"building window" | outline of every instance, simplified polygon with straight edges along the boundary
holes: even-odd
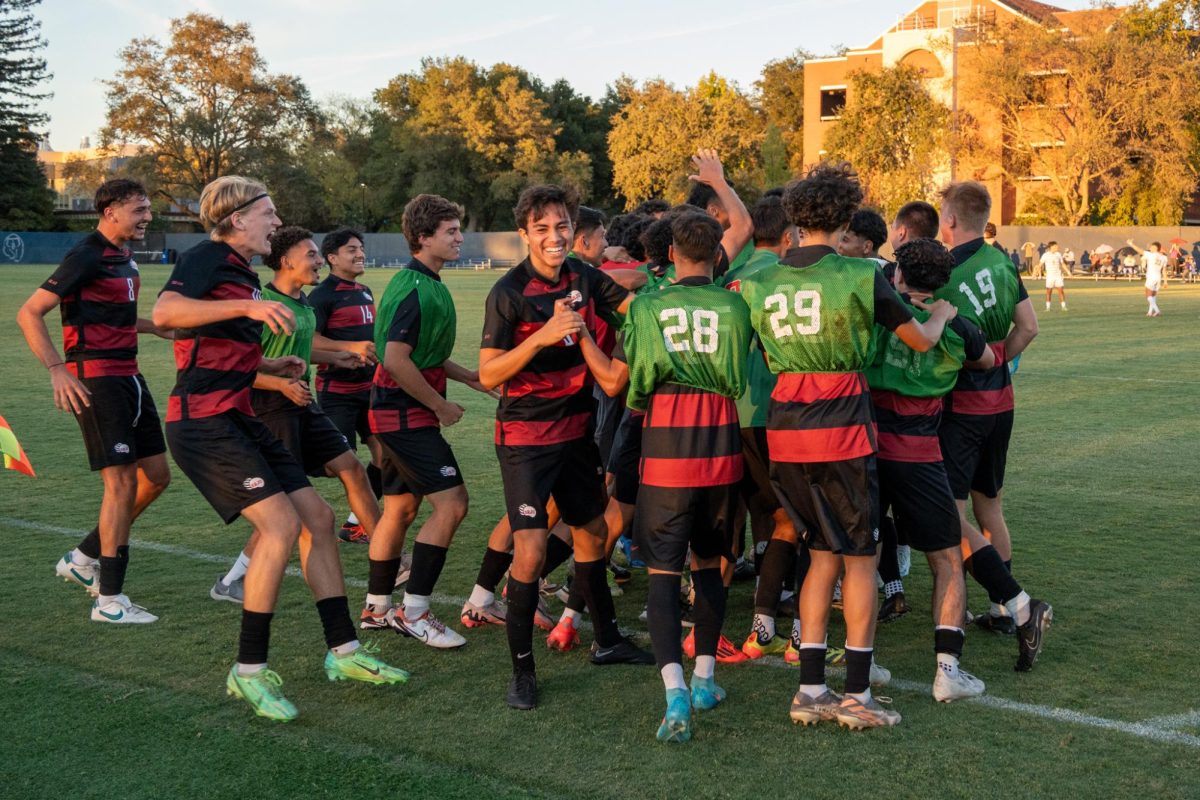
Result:
[[[820,95],[820,116],[822,120],[833,120],[839,118],[846,103],[846,86],[838,87],[822,87]]]

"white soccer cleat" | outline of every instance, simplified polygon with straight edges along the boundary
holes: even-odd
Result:
[[[932,695],[937,702],[947,702],[979,696],[985,692],[985,683],[978,678],[960,669],[952,675],[945,669],[939,666],[935,678],[932,689]]]
[[[150,613],[144,608],[132,603],[125,594],[119,594],[101,606],[98,598],[93,604],[91,614],[91,621],[119,624],[147,624],[157,621],[158,617]]]
[[[879,665],[872,660],[869,679],[871,685],[878,687],[885,687],[890,683],[892,676],[889,670]]]
[[[418,640],[432,647],[440,649],[450,649],[460,647],[466,644],[466,639],[454,630],[449,628],[434,616],[431,610],[427,610],[419,617],[411,621],[407,619],[401,609],[394,609],[394,624],[402,634]]]
[[[70,551],[57,562],[55,569],[56,575],[68,582],[72,582],[86,589],[93,597],[98,596],[100,567],[98,562],[90,565],[78,565],[72,561]]]

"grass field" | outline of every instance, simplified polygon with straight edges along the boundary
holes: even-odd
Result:
[[[989,684],[984,700],[938,706],[927,693],[933,665],[925,570],[916,562],[907,587],[915,612],[878,632],[877,657],[899,680],[889,691],[905,720],[897,729],[854,734],[835,726],[793,727],[786,713],[799,676],[777,660],[718,669],[731,698],[720,709],[698,716],[695,740],[686,746],[661,746],[652,738],[662,711],[662,686],[653,668],[590,666],[584,653],[538,653],[542,705],[533,713],[510,712],[502,701],[510,668],[503,629],[473,630],[459,652],[437,652],[390,634],[380,638],[385,657],[414,673],[407,686],[383,688],[325,682],[321,629],[302,580],[286,579],[273,631],[272,662],[302,717],[284,727],[253,718],[245,704],[225,697],[222,680],[236,649],[238,609],[208,599],[209,586],[249,533],[243,522],[226,528],[182,475],[135,526],[128,592],[162,619],[152,626],[102,626],[89,621],[84,591],[53,578],[53,562],[94,522],[100,498],[99,479],[88,473],[77,425],[52,405],[48,381],[12,322],[19,305],[51,268],[11,266],[0,298],[0,350],[6,357],[0,407],[40,474],[35,481],[9,471],[0,475],[0,523],[6,555],[0,561],[0,719],[0,798],[413,797],[934,797],[1011,798],[1040,796],[1194,798],[1200,796],[1200,706],[1195,688],[1200,547],[1195,519],[1200,376],[1200,287],[1172,286],[1160,297],[1165,316],[1148,320],[1138,284],[1071,282],[1068,312],[1040,313],[1042,332],[1016,374],[1018,409],[1006,489],[1017,576],[1033,594],[1053,602],[1057,617],[1035,672],[1016,675],[1014,640],[971,632],[963,664]],[[455,385],[450,393],[469,413],[450,431],[473,501],[439,584],[439,615],[453,621],[474,577],[487,533],[503,508],[491,436],[494,402]],[[495,274],[450,274],[459,310],[458,361],[474,365],[484,298]],[[174,376],[168,343],[143,338],[141,365],[162,409]],[[740,642],[749,626],[750,586],[738,583],[731,598],[726,634]],[[341,548],[355,610],[365,590],[366,547]],[[636,631],[645,585],[642,575],[616,603],[622,624]],[[143,308],[147,315],[166,268],[144,269]],[[339,484],[321,480],[319,488],[341,516],[346,511]],[[380,291],[390,272],[367,276]],[[987,600],[970,584],[975,609]],[[840,619],[829,638],[840,643]]]

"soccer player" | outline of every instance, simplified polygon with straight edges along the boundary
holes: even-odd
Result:
[[[676,284],[638,297],[630,307],[622,341],[610,362],[588,338],[583,341],[585,359],[605,391],[614,395],[629,385],[628,404],[645,413],[641,466],[642,479],[635,535],[649,571],[647,618],[657,664],[666,689],[667,709],[656,736],[661,741],[686,742],[691,736],[691,709],[713,709],[727,694],[714,681],[717,645],[724,618],[726,594],[721,575],[721,559],[730,555],[742,462],[735,400],[745,388],[745,364],[750,342],[749,312],[742,298],[712,284],[712,271],[719,254],[723,230],[713,218],[697,211],[673,217],[670,259],[676,269]],[[679,582],[690,548],[695,595],[696,666],[688,690],[682,664]]]
[[[882,268],[890,262],[879,254],[879,248],[890,239],[886,221],[875,211],[863,208],[855,212],[838,247],[839,255],[856,258],[868,258],[877,262]]]
[[[371,382],[377,360],[373,338],[375,311],[374,299],[369,289],[358,281],[365,271],[364,237],[352,228],[340,228],[326,235],[321,241],[321,254],[330,271],[328,276],[308,294],[308,301],[316,315],[314,345],[320,349],[354,353],[361,359],[361,366],[343,367],[326,363],[318,365],[316,384],[318,404],[346,437],[351,449],[356,451],[359,438],[366,443],[371,453],[371,461],[367,473],[376,498],[381,498],[380,448],[371,433],[368,419]],[[352,511],[337,535],[344,541],[369,543],[369,530]],[[377,520],[369,520],[371,529]]]
[[[893,332],[877,327],[875,357],[866,374],[878,429],[878,464],[881,516],[891,509],[898,527],[904,530],[913,546],[925,552],[934,578],[932,610],[937,668],[933,688],[933,697],[944,702],[983,694],[984,683],[958,667],[964,644],[965,589],[960,545],[962,537],[957,508],[946,476],[937,435],[943,396],[954,387],[960,367],[987,369],[995,365],[995,357],[979,328],[961,315],[949,321],[936,347],[921,354],[909,347]],[[927,320],[930,316],[923,306],[949,278],[955,262],[943,245],[935,239],[912,239],[897,250],[896,286],[918,320]]]
[[[263,357],[274,360],[294,356],[303,363],[304,373],[295,379],[262,372],[256,377],[251,395],[252,412],[288,450],[310,477],[336,477],[342,482],[350,505],[373,530],[380,513],[365,471],[343,434],[312,400],[310,363],[331,364],[347,369],[359,365],[361,357],[351,352],[314,349],[315,314],[301,289],[317,284],[322,259],[311,232],[295,225],[278,229],[271,237],[271,251],[263,261],[274,273],[273,279],[263,290],[263,299],[284,304],[297,321],[291,333],[276,333],[266,328],[262,331]],[[244,600],[244,578],[257,542],[252,540],[231,567],[210,589],[212,599],[240,603]]]
[[[879,523],[875,457],[875,431],[863,370],[867,367],[875,323],[893,331],[912,348],[922,353],[934,347],[954,309],[947,303],[935,304],[929,321],[917,322],[873,261],[840,257],[835,250],[863,196],[857,178],[845,166],[821,165],[788,186],[782,202],[791,222],[800,229],[805,245],[790,252],[781,262],[740,282],[770,368],[779,376],[766,421],[772,483],[798,530],[805,529],[812,560],[801,591],[800,606],[803,641],[800,648],[801,685],[791,705],[791,719],[805,724],[834,719],[851,728],[887,726],[900,722],[900,715],[884,708],[871,696],[870,681],[876,608],[875,557]],[[843,605],[847,633],[845,698],[835,695],[825,684],[826,631],[834,584],[844,567]]]
[[[210,240],[182,253],[155,306],[152,320],[161,328],[175,330],[177,380],[168,402],[167,442],[176,463],[227,525],[243,515],[256,529],[258,540],[244,583],[244,598],[238,656],[226,679],[227,693],[245,700],[261,716],[284,722],[297,717],[297,709],[281,692],[282,679],[267,667],[271,624],[280,584],[292,551],[299,539],[302,569],[314,597],[328,646],[323,669],[330,680],[348,679],[380,684],[407,681],[408,673],[384,663],[357,642],[344,588],[331,509],[309,483],[301,465],[252,413],[249,396],[258,371],[296,378],[304,367],[299,358],[262,359],[261,331],[264,324],[278,335],[295,331],[296,317],[283,303],[262,300],[258,275],[249,265],[250,258],[270,254],[270,237],[282,225],[264,185],[240,176],[225,176],[207,184],[200,197],[200,216],[210,231]]]
[[[446,263],[458,259],[463,240],[461,207],[438,195],[420,194],[405,206],[402,225],[413,259],[392,278],[379,305],[375,336],[376,352],[384,355],[373,380],[370,417],[372,433],[379,438],[383,456],[384,514],[371,541],[368,592],[359,625],[365,629],[391,628],[435,648],[456,648],[466,643],[463,637],[436,618],[430,606],[432,592],[444,566],[450,544],[468,509],[468,496],[456,457],[440,431],[459,422],[465,408],[446,399],[446,383],[448,378],[484,392],[476,374],[449,359],[455,342],[457,319],[453,300],[439,273]],[[393,608],[392,598],[406,533],[424,499],[433,510],[419,531],[413,549],[411,573],[400,608]]]
[[[530,251],[527,258],[495,283],[486,301],[480,356],[480,381],[488,389],[503,387],[497,412],[496,447],[515,546],[507,590],[506,625],[513,671],[506,699],[510,707],[527,710],[536,707],[536,681],[532,645],[532,631],[548,531],[547,501],[553,496],[563,520],[572,528],[576,572],[597,637],[592,663],[653,663],[653,658],[620,635],[605,570],[606,526],[603,515],[607,499],[599,453],[590,434],[592,400],[588,369],[578,345],[582,327],[594,325],[595,314],[624,313],[633,297],[606,275],[566,256],[573,237],[572,221],[579,203],[573,192],[553,185],[531,186],[522,192],[514,209],[518,232]]]
[[[1062,310],[1066,310],[1064,283],[1064,259],[1056,241],[1050,241],[1045,252],[1041,255],[1040,265],[1045,275],[1046,297],[1046,311],[1050,310],[1053,291],[1058,290]]]
[[[1142,265],[1145,270],[1146,276],[1144,284],[1145,292],[1149,307],[1147,316],[1155,317],[1161,315],[1157,302],[1157,294],[1165,283],[1165,271],[1168,261],[1166,255],[1161,252],[1161,244],[1157,242],[1151,242],[1149,251],[1141,249],[1131,240],[1127,240],[1127,244],[1135,250],[1141,257]]]
[[[981,328],[998,359],[991,370],[961,370],[954,390],[947,396],[939,433],[941,450],[965,534],[978,533],[966,518],[967,498],[984,535],[1011,573],[1011,539],[1003,512],[1002,493],[1008,447],[1013,425],[1014,398],[1009,362],[1021,354],[1038,333],[1036,315],[1022,283],[999,250],[985,245],[982,233],[992,206],[988,190],[976,181],[951,183],[942,192],[941,239],[949,246],[956,265],[947,284],[935,293],[935,297],[952,302],[961,314]],[[991,595],[992,612],[977,619],[981,627],[999,629],[1015,626],[1018,636],[1018,672],[1031,669],[1041,649],[1044,632],[1052,622],[1052,606],[1023,592],[1014,597]]]
[[[89,616],[93,621],[123,624],[152,623],[158,617],[130,601],[123,588],[129,560],[129,538],[132,522],[168,487],[170,477],[158,412],[137,363],[138,333],[162,333],[149,321],[138,317],[139,272],[126,243],[141,240],[152,217],[150,201],[142,184],[126,179],[110,179],[96,190],[97,228],[68,252],[60,266],[22,306],[16,318],[30,349],[48,371],[56,407],[74,414],[81,430],[91,470],[99,472],[104,486],[98,525],[56,564],[56,575],[79,584],[96,597]],[[65,353],[60,357],[43,318],[60,305]]]
[[[745,263],[753,253],[753,227],[748,211],[732,187],[725,179],[722,172],[720,183],[701,180],[695,180],[685,203],[703,210],[719,222],[724,232],[722,239],[722,252],[713,277],[720,278],[728,271]],[[701,156],[715,160],[715,152],[710,150],[700,150]]]

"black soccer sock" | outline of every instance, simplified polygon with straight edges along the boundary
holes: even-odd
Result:
[[[99,594],[103,596],[113,596],[121,594],[128,566],[129,556],[129,546],[119,546],[115,557],[99,556],[100,572],[100,579]]]
[[[418,541],[413,546],[411,575],[406,588],[406,593],[413,595],[425,597],[431,595],[435,585],[444,567],[447,555],[447,548]]]
[[[803,647],[799,648],[800,666],[800,685],[820,686],[825,684],[825,675],[827,646],[822,645],[818,647]]]
[[[256,612],[243,609],[239,640],[239,647],[237,662],[241,664],[263,664],[267,663],[270,635],[270,629],[273,612]]]
[[[331,649],[357,639],[355,627],[350,615],[347,597],[343,596],[324,598],[316,602],[316,606],[323,628],[327,647]]]
[[[948,627],[936,627],[934,634],[934,643],[935,653],[951,655],[957,659],[961,659],[965,640],[965,633],[961,629]]]
[[[401,567],[402,558],[379,560],[369,559],[368,593],[374,595],[391,596],[395,588],[395,583]]]
[[[532,640],[534,624],[534,614],[537,606],[538,588],[537,582],[521,582],[510,576],[507,586],[507,600],[506,631],[514,673],[524,671],[531,672],[535,669]]]
[[[92,529],[77,545],[77,549],[84,555],[94,560],[100,559],[101,553],[101,544],[98,525]]]
[[[548,538],[546,556],[540,578],[545,578],[570,558],[573,553],[573,546],[551,533]]]
[[[777,611],[785,577],[794,572],[794,561],[796,557],[796,548],[794,544],[781,539],[773,539],[768,542],[762,557],[761,567],[754,599],[755,613],[774,617]]]
[[[725,615],[727,590],[723,583],[719,567],[691,571],[691,575],[695,593],[693,616],[695,635],[696,654],[715,656]]]
[[[581,614],[585,610],[586,604],[581,588],[581,583],[576,574],[576,578],[570,582],[569,587],[568,598],[565,604],[566,608]]]
[[[1012,560],[1011,558],[1003,562],[1005,568],[1011,575],[1012,571]]]
[[[366,470],[370,486],[377,500],[383,496],[382,473],[380,468],[372,462],[367,466]]]
[[[604,648],[615,646],[621,638],[616,619],[615,608],[607,580],[606,562],[602,559],[588,562],[575,561],[575,583],[579,588],[592,621],[596,641],[599,647]]]
[[[476,584],[489,592],[494,592],[499,582],[511,564],[513,558],[512,554],[495,550],[489,547],[485,552],[477,577]]]
[[[977,551],[964,561],[964,566],[972,576],[986,591],[992,603],[1000,604],[1021,594],[1021,588],[1006,568],[994,546],[989,545]]]
[[[846,677],[844,690],[846,694],[859,694],[868,690],[870,686],[870,671],[873,654],[873,649],[859,650],[846,648]]]
[[[880,557],[878,567],[879,574],[886,585],[901,582],[897,551],[897,533],[895,525],[890,518],[885,515],[880,520]],[[891,591],[888,596],[895,593]]]
[[[671,574],[650,574],[648,578],[647,599],[646,603],[647,623],[657,664],[660,670],[669,663],[682,663],[682,649],[681,644],[682,630],[679,600],[679,576]]]

